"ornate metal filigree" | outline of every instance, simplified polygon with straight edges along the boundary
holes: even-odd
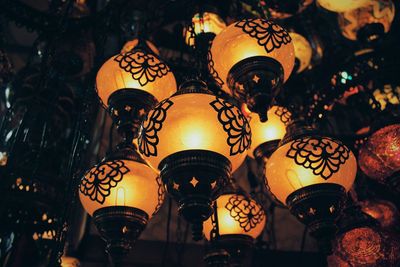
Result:
[[[286,125],[290,122],[291,117],[291,113],[289,112],[287,108],[279,106],[275,111],[275,115],[279,116],[281,121]]]
[[[256,202],[241,195],[234,195],[229,198],[229,200],[225,206],[225,208],[230,211],[230,215],[235,221],[239,222],[241,228],[243,228],[245,232],[248,232],[254,228],[260,223],[264,220],[265,213],[261,206],[256,203]]]
[[[236,23],[235,26],[241,28],[244,32],[257,39],[260,46],[264,46],[265,50],[269,53],[278,48],[291,42],[291,38],[288,32],[279,25],[272,21],[260,19],[245,19]]]
[[[216,70],[215,71],[214,64],[215,64],[213,60],[211,51],[209,48],[207,55],[208,64],[208,68],[209,72],[217,84],[218,84],[221,88],[224,84],[223,80],[219,77],[219,75]]]
[[[139,149],[141,153],[148,157],[151,156],[157,156],[157,144],[159,143],[158,132],[161,130],[163,122],[165,121],[167,115],[166,111],[173,105],[173,102],[168,99],[166,99],[159,103],[154,109],[149,112],[147,120],[144,122],[139,134],[138,141]]]
[[[303,166],[303,167],[312,169],[314,175],[319,175],[326,180],[339,170],[340,165],[344,164],[349,157],[350,153],[350,150],[340,142],[327,137],[306,137],[295,140],[291,145],[286,155],[287,157],[295,160],[296,164]]]
[[[141,86],[145,85],[149,82],[153,82],[157,77],[160,78],[168,74],[170,70],[168,66],[164,63],[159,60],[158,58],[151,54],[146,53],[143,51],[129,51],[129,52],[118,55],[113,59],[119,63],[119,67],[132,74],[132,78],[138,81]]]
[[[160,176],[159,175],[156,177],[156,181],[158,186],[158,192],[157,190],[158,196],[158,201],[157,205],[153,214],[156,214],[158,212],[162,205],[164,201],[165,197],[165,188],[162,182],[162,180]]]
[[[225,131],[228,135],[227,142],[230,147],[230,155],[235,155],[244,152],[250,146],[251,142],[251,132],[250,127],[247,120],[237,107],[221,98],[216,97],[216,99],[209,104],[218,112],[218,119],[221,123]]]
[[[80,187],[80,192],[85,195],[90,197],[91,200],[96,201],[102,204],[105,202],[106,197],[110,195],[111,189],[117,186],[117,185],[122,179],[125,174],[129,172],[129,169],[126,167],[124,162],[120,160],[115,160],[111,161],[106,161],[99,164],[94,167],[87,172],[82,180]]]

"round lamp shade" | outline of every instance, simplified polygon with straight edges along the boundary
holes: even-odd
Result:
[[[294,47],[296,61],[297,63],[297,73],[299,73],[305,70],[310,65],[312,57],[312,52],[313,52],[312,48],[310,44],[307,40],[306,38],[299,34],[294,32],[290,32],[290,36],[291,36]]]
[[[281,139],[285,136],[286,132],[286,127],[291,119],[291,114],[285,107],[277,106],[273,106],[267,111],[268,121],[266,122],[261,122],[256,114],[250,114],[250,120],[249,118],[250,127],[252,131],[252,143],[250,149],[248,150],[248,154],[250,157],[254,157],[254,150],[262,144],[272,141],[276,141]]]
[[[338,20],[339,26],[344,37],[351,40],[357,40],[362,29],[370,31],[369,35],[368,40],[373,40],[377,38],[376,34],[386,33],[389,31],[395,15],[395,7],[394,3],[390,0],[378,0],[374,1],[369,1],[368,4],[353,10],[344,12],[338,14]],[[367,27],[372,27],[368,30]]]
[[[388,201],[384,200],[364,200],[359,203],[362,209],[362,211],[369,215],[375,219],[379,222],[382,228],[387,228],[396,227],[398,224],[400,216],[398,210],[394,204]]]
[[[363,6],[368,4],[368,3],[373,1],[369,0],[317,0],[317,3],[322,7],[330,11],[337,12],[343,12],[352,10]]]
[[[99,97],[103,103],[107,106],[110,95],[119,90],[128,89],[143,91],[153,96],[158,102],[172,95],[177,89],[175,78],[169,67],[160,59],[154,54],[142,49],[135,49],[128,52],[116,55],[107,60],[98,71],[96,79],[96,85]]]
[[[211,51],[209,58],[209,68],[211,73],[215,79],[222,87],[226,92],[230,93],[227,84],[227,78],[230,71],[236,64],[244,60],[254,57],[265,57],[277,62],[283,68],[283,80],[286,81],[289,77],[292,71],[294,64],[294,49],[292,41],[288,32],[279,25],[272,21],[261,19],[245,19],[230,25],[219,34],[215,38],[212,44]]]
[[[201,13],[196,13],[192,18],[192,25],[185,29],[184,37],[185,35],[185,43],[192,47],[195,43],[195,36],[204,33],[211,33],[217,35],[225,28],[226,28],[226,24],[217,14],[209,12],[205,12]]]
[[[121,54],[127,53],[128,52],[134,49],[139,43],[139,39],[134,39],[125,43],[122,49],[121,50]],[[151,51],[158,56],[159,56],[160,53],[156,46],[151,42],[150,41],[146,41],[146,44]]]
[[[340,185],[344,187],[347,192],[350,189],[355,179],[357,168],[356,160],[352,152],[344,145],[341,142],[328,137],[312,136],[306,136],[290,141],[279,147],[272,155],[266,164],[266,181],[272,194],[281,202],[285,203],[288,196],[295,191],[304,187],[316,184],[331,183]]]
[[[194,150],[212,151],[221,155],[228,159],[231,163],[233,171],[239,167],[246,157],[247,151],[251,141],[251,134],[250,127],[246,119],[240,110],[235,106],[224,100],[206,92],[182,93],[179,90],[178,93],[160,103],[152,110],[148,114],[147,118],[142,124],[138,140],[139,148],[140,152],[155,169],[159,168],[159,164],[162,160],[171,155],[178,152]]]
[[[362,146],[359,152],[358,162],[361,170],[369,177],[381,183],[385,183],[386,179],[393,174],[400,171],[400,124],[393,124],[385,127],[377,131],[370,136],[364,146]]]
[[[150,167],[143,163],[131,160],[106,160],[91,168],[85,175],[81,181],[79,188],[79,197],[82,204],[87,213],[92,216],[94,212],[102,208],[116,206],[129,207],[139,209],[145,212],[150,218],[158,209],[161,205],[164,197],[164,193],[161,181],[155,172]]]
[[[254,239],[258,237],[262,232],[266,223],[266,217],[261,205],[252,199],[240,194],[225,194],[218,197],[216,201],[217,209],[217,215],[219,235],[246,235],[251,237]],[[215,220],[215,214],[203,223],[205,238],[209,240],[213,238],[213,233],[215,230],[213,224],[213,220]]]

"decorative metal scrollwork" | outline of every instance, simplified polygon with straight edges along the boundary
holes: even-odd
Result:
[[[224,130],[228,135],[227,142],[230,147],[230,155],[235,155],[244,152],[250,146],[251,142],[251,132],[250,127],[247,120],[237,107],[230,103],[218,97],[213,101],[209,104],[218,112],[218,119],[223,126]]]
[[[248,232],[254,228],[264,220],[265,213],[261,206],[256,203],[256,202],[241,195],[232,195],[229,199],[225,207],[230,212],[230,216],[236,221],[239,222],[241,228],[246,232]]]
[[[219,75],[216,70],[215,71],[214,64],[215,64],[213,60],[211,51],[209,48],[207,55],[208,64],[208,68],[209,72],[217,84],[218,84],[221,88],[224,84],[223,80],[219,77]]]
[[[167,115],[166,111],[173,105],[173,102],[168,99],[165,99],[157,105],[154,109],[150,111],[148,115],[148,119],[144,122],[139,134],[138,141],[139,149],[141,153],[148,157],[151,156],[157,156],[157,145],[159,142],[158,133],[161,129],[164,121],[165,121]]]
[[[80,192],[84,195],[88,196],[91,200],[96,201],[102,205],[105,201],[106,197],[110,195],[111,189],[117,186],[117,185],[122,179],[125,174],[129,172],[129,169],[125,165],[124,161],[118,160],[111,161],[106,161],[99,164],[94,167],[87,172],[82,180],[80,187]]]
[[[275,111],[275,115],[279,116],[281,121],[286,125],[290,122],[291,118],[291,114],[287,108],[279,106]]]
[[[257,39],[260,46],[264,46],[265,50],[269,53],[278,48],[291,42],[291,38],[288,32],[279,25],[273,22],[268,20],[258,19],[247,19],[239,21],[234,26],[241,28],[244,32]]]
[[[289,150],[286,155],[289,158],[294,159],[296,164],[312,170],[314,175],[319,175],[326,180],[339,170],[340,165],[344,164],[349,157],[350,153],[350,150],[340,142],[327,137],[306,137],[295,140],[291,145]]]
[[[158,212],[162,205],[164,201],[165,195],[165,189],[163,184],[162,181],[161,177],[159,175],[156,177],[156,181],[158,186],[158,192],[157,190],[158,196],[158,201],[157,205],[153,214],[156,214]]]
[[[168,74],[170,71],[169,67],[152,54],[148,54],[143,51],[129,51],[129,52],[118,55],[113,59],[119,63],[119,67],[132,74],[132,78],[138,81],[141,86],[145,86],[149,82],[153,82],[157,77],[160,78]]]

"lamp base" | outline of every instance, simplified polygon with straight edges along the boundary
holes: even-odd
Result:
[[[133,245],[133,244],[147,225],[148,217],[147,213],[139,209],[123,206],[114,206],[112,207],[104,207],[94,212],[93,217],[94,222],[103,240],[105,240],[107,244],[106,250],[115,266],[120,266],[124,256],[129,252]]]
[[[269,57],[257,56],[248,58],[237,63],[232,67],[228,74],[227,82],[230,89],[235,97],[246,103],[250,111],[258,114],[261,122],[267,121],[267,112],[273,99],[279,92],[280,86],[283,81],[283,66],[277,61]]]
[[[250,266],[251,264],[252,253],[253,245],[253,240],[250,236],[244,235],[235,235],[221,235],[210,241],[210,246],[207,251],[205,258],[210,258],[216,260],[217,257],[220,262],[228,260],[229,265],[221,265],[224,266],[237,267]],[[224,252],[228,254],[227,257]],[[209,265],[212,266],[217,266],[215,265]]]
[[[178,211],[187,221],[193,224],[194,236],[194,240],[200,240],[202,237],[202,223],[209,218],[212,213],[211,203],[218,195],[220,190],[227,182],[231,169],[230,161],[226,157],[214,152],[203,150],[189,150],[172,154],[159,163],[160,175],[169,192],[178,203]]]
[[[144,120],[145,116],[150,110],[154,106],[159,102],[152,95],[144,91],[136,89],[130,89],[128,88],[119,90],[111,94],[108,101],[108,110],[111,116],[113,121],[116,125],[119,132],[123,134],[130,135],[130,139],[136,138],[138,134],[138,130],[142,121]]]
[[[310,234],[317,240],[320,250],[324,253],[329,255],[332,254],[332,248],[331,241],[336,233],[337,231],[336,221],[340,215],[346,199],[346,193],[345,188],[338,184],[328,183],[309,185],[296,191],[287,196],[286,203],[291,213],[300,221],[309,227]]]

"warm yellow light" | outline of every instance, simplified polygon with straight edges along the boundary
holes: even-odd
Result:
[[[299,66],[297,70],[297,74],[303,71],[309,66],[310,66],[312,55],[312,48],[310,44],[307,40],[306,38],[299,34],[294,32],[290,32],[290,34],[294,46],[295,56],[299,63]]]
[[[107,161],[95,166],[87,172],[81,182],[79,190],[79,197],[83,206],[88,213],[92,216],[95,211],[101,208],[112,206],[125,206],[140,209],[147,213],[150,218],[159,205],[159,199],[164,197],[159,195],[159,189],[160,183],[157,179],[157,175],[150,167],[143,163],[129,160],[122,160],[118,161]]]
[[[139,41],[138,39],[134,39],[125,43],[122,49],[121,48],[121,53],[126,53],[130,51],[136,47],[138,45]],[[153,53],[159,56],[160,54],[159,50],[157,48],[152,42],[148,41],[146,41],[147,46],[150,48]]]
[[[156,56],[147,52],[140,50],[134,50],[134,52],[129,52],[114,56],[107,60],[98,71],[96,79],[96,85],[99,96],[103,103],[107,106],[109,96],[116,91],[123,89],[134,89],[144,91],[154,96],[156,100],[160,101],[172,95],[177,89],[175,78],[169,67]]]
[[[377,23],[382,25],[386,34],[389,31],[395,15],[395,7],[394,3],[390,0],[378,0],[374,1],[369,1],[368,4],[356,9],[342,13],[338,14],[338,20],[339,26],[342,32],[343,36],[351,40],[357,40],[357,35],[360,29],[364,27],[369,24]]]
[[[223,194],[216,200],[217,206],[217,211],[219,234],[222,235],[247,235],[255,239],[259,236],[265,227],[266,219],[265,213],[260,205],[253,200],[242,195],[232,194]],[[203,225],[204,229],[204,233],[207,240],[210,240],[211,231],[213,230],[212,218],[210,217]]]
[[[249,58],[258,56],[272,58],[282,65],[284,74],[284,81],[288,80],[294,65],[294,48],[289,35],[282,27],[277,24],[272,24],[268,21],[260,19],[251,20],[251,27],[243,26],[249,33],[245,32],[241,26],[237,22],[230,25],[219,34],[214,39],[211,49],[211,57],[213,62],[210,65],[224,83],[223,88],[226,92],[231,93],[227,86],[227,81],[228,73],[234,65],[241,61]]]
[[[323,183],[333,183],[341,185],[348,191],[351,187],[355,179],[357,168],[356,160],[352,152],[346,147],[338,141],[326,137],[320,138],[304,137],[287,143],[277,149],[266,163],[266,177],[268,185],[271,191],[282,203],[286,203],[286,198],[293,192],[306,186]]]
[[[193,46],[195,41],[193,34],[198,35],[202,33],[212,33],[216,35],[220,33],[225,27],[226,29],[226,24],[217,14],[209,12],[205,12],[203,13],[197,13],[193,16],[191,28],[186,29],[185,36],[185,41],[187,45]]]
[[[291,118],[291,114],[286,108],[278,106],[273,106],[267,111],[268,121],[266,122],[260,122],[258,115],[254,113],[250,114],[249,122],[252,133],[252,143],[250,148],[248,151],[248,156],[254,157],[253,153],[256,148],[262,144],[270,141],[279,140],[283,138],[286,133],[286,127],[289,122]]]
[[[373,1],[374,0],[317,0],[317,3],[322,7],[328,10],[335,12],[342,12],[349,11],[354,9],[359,8]]]
[[[143,123],[139,137],[139,147],[140,151],[143,155],[154,168],[158,168],[161,161],[170,155],[178,152],[190,150],[205,150],[218,153],[226,157],[232,163],[232,171],[239,167],[245,159],[250,140],[250,128],[245,118],[238,108],[230,104],[229,108],[223,106],[216,97],[215,95],[200,93],[189,93],[176,95],[164,101],[149,112],[147,120]],[[215,107],[220,110],[218,112]]]
[[[61,267],[78,267],[80,266],[80,262],[77,258],[73,257],[66,256],[62,256],[61,259]]]

